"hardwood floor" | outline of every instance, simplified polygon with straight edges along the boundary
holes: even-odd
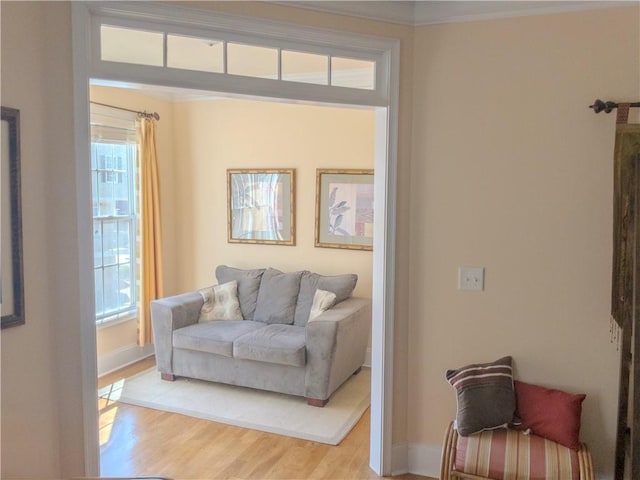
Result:
[[[155,475],[178,479],[224,479],[233,480],[256,479],[380,479],[368,468],[370,423],[368,410],[341,444],[334,446],[245,429],[180,415],[99,399],[101,473],[103,477],[147,476]],[[155,361],[151,358],[99,379],[98,383],[101,388],[154,366]],[[429,480],[428,478],[415,475],[393,477],[404,480]]]

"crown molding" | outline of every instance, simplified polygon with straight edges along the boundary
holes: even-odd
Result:
[[[270,2],[280,5],[360,18],[410,26],[418,26],[447,23],[458,23],[521,16],[528,16],[619,7],[636,5],[640,2],[636,0],[608,1],[493,1],[453,1],[449,0],[431,1],[422,0],[412,1],[395,0],[366,1],[313,1],[282,0]]]
[[[630,6],[640,3],[636,0],[616,1],[544,1],[419,1],[415,2],[414,26],[419,26],[448,23],[458,23],[524,16],[530,16],[571,12]]]
[[[414,25],[415,21],[415,10],[416,4],[421,2],[398,0],[344,0],[340,1],[330,0],[325,1],[305,0],[300,1],[294,0],[284,0],[280,1],[270,1],[279,5],[335,14],[405,25]]]

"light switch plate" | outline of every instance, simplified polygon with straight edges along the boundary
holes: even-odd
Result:
[[[458,278],[458,288],[461,290],[466,290],[483,291],[484,287],[484,267],[459,267]]]

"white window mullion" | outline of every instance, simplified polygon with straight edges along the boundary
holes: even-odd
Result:
[[[168,42],[167,33],[163,33],[163,66],[167,68],[168,62],[167,64],[168,50]]]
[[[282,80],[282,48],[278,48],[277,61],[278,65],[277,66],[277,78],[278,80]]]
[[[223,73],[226,74],[228,73],[228,42],[224,40],[223,45]]]

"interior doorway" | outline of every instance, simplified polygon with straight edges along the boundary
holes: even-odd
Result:
[[[160,172],[162,218],[165,246],[165,296],[175,295],[213,285],[215,265],[262,267],[272,266],[283,271],[309,270],[323,274],[356,273],[359,279],[353,296],[372,297],[373,264],[371,251],[314,248],[316,169],[321,168],[374,169],[375,109],[302,104],[245,97],[241,99],[222,94],[149,85],[134,85],[92,80],[90,99],[100,105],[113,105],[131,110],[157,112],[159,116],[156,138]],[[297,243],[293,246],[235,245],[226,242],[226,169],[231,168],[274,168],[296,168],[296,193],[295,206]],[[100,419],[101,475],[110,477],[157,474],[157,471],[131,470],[140,464],[143,469],[144,449],[122,439],[122,431],[135,428],[143,436],[144,425],[135,426],[126,419],[139,414],[135,409],[119,406],[99,397]],[[119,357],[126,364],[149,355],[153,349],[137,346],[136,317],[99,324],[96,335],[98,372],[101,377],[120,365],[114,363]],[[92,123],[102,141],[110,133],[103,124]],[[127,460],[129,454],[127,448],[135,449],[139,458],[138,464]],[[94,178],[98,191],[117,182],[115,177],[106,185]],[[365,366],[371,367],[370,345]],[[122,289],[133,291],[125,281]],[[122,114],[112,111],[119,122]],[[93,116],[92,121],[100,121],[101,116]],[[137,263],[125,257],[128,265]],[[118,188],[108,188],[109,195]],[[266,256],[270,263],[262,265]],[[104,238],[97,245],[106,245]]]
[[[262,97],[281,98],[298,101],[374,107],[376,113],[375,184],[376,201],[373,264],[372,385],[370,467],[380,474],[391,474],[391,455],[393,351],[394,273],[395,253],[395,209],[399,43],[393,40],[364,37],[284,24],[269,24],[269,33],[261,36],[265,26],[262,20],[206,13],[174,6],[130,4],[125,5],[73,4],[73,10],[75,74],[74,88],[77,111],[76,125],[76,168],[79,178],[88,178],[90,172],[82,160],[88,157],[87,144],[88,90],[90,77],[119,81],[195,87],[240,95],[252,93]],[[160,38],[167,38],[167,31],[175,31],[185,35],[212,32],[233,37],[235,41],[277,43],[293,48],[332,52],[327,58],[365,58],[367,63],[375,62],[373,88],[326,87],[285,82],[278,70],[278,81],[226,75],[226,66],[223,75],[184,72],[168,68],[161,55],[158,65],[133,65],[101,58],[100,39],[101,25],[139,25],[144,31],[160,31]],[[97,474],[98,452],[90,439],[97,438],[96,412],[90,401],[95,393],[95,320],[95,309],[89,292],[85,290],[81,307],[88,322],[82,324],[82,335],[86,348],[83,366],[85,439],[89,442],[85,448],[86,472]],[[87,207],[91,189],[78,182],[78,210],[81,284],[91,286],[91,229],[81,227],[90,224],[91,217]]]

